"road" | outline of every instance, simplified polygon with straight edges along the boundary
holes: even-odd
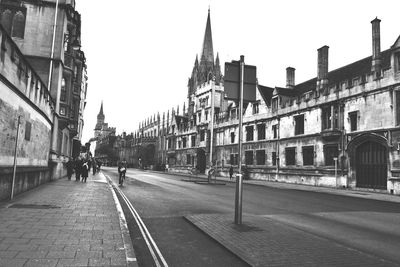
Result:
[[[338,195],[253,185],[244,185],[243,192],[243,212],[247,214],[260,215],[342,245],[400,266],[400,254],[398,250],[400,246],[400,204]],[[166,260],[170,266],[246,266],[246,264],[209,238],[183,219],[184,215],[212,213],[225,213],[232,214],[233,221],[235,185],[231,182],[224,185],[202,185],[182,181],[182,177],[159,173],[153,173],[130,169],[127,174],[127,178],[123,191],[139,213],[159,247]],[[115,169],[105,169],[104,173],[117,182],[117,174]],[[143,260],[143,266],[151,266],[151,260]],[[149,258],[143,249],[143,258]],[[136,241],[140,240],[140,236],[135,236]]]

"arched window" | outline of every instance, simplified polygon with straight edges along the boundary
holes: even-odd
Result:
[[[23,38],[24,38],[25,19],[25,18],[24,14],[20,11],[19,11],[17,12],[16,12],[13,19],[12,28],[12,37]]]
[[[60,101],[66,102],[67,98],[66,83],[65,78],[62,78],[61,85],[61,92]]]
[[[12,23],[12,12],[8,9],[7,9],[2,13],[1,18],[1,23],[3,27],[9,34],[11,33]]]

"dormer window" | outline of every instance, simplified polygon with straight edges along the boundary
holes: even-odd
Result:
[[[279,98],[278,97],[274,97],[272,100],[272,110],[273,112],[278,110],[279,100]]]

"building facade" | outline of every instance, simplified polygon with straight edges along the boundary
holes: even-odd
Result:
[[[380,51],[380,19],[375,19],[371,22],[372,28],[372,55],[335,70],[329,71],[329,46],[324,46],[317,50],[318,55],[316,77],[298,84],[295,83],[295,70],[292,66],[286,69],[286,86],[278,87],[270,87],[257,84],[256,102],[245,103],[243,122],[243,148],[242,161],[248,171],[249,178],[320,186],[362,188],[400,195],[400,36],[388,50]],[[235,102],[224,99],[223,78],[220,71],[218,55],[213,61],[210,15],[208,15],[206,30],[200,64],[196,58],[193,70],[188,83],[188,98],[187,107],[180,113],[178,108],[165,116],[149,119],[139,125],[136,145],[142,148],[148,144],[141,140],[149,139],[155,147],[154,161],[166,164],[171,172],[190,172],[193,167],[204,173],[211,167],[216,168],[218,175],[227,176],[230,166],[238,167],[238,109]]]
[[[46,84],[51,96],[55,102],[55,116],[53,120],[52,139],[50,158],[52,169],[52,177],[57,178],[66,175],[65,163],[70,157],[79,155],[81,147],[81,138],[83,123],[83,116],[87,87],[86,62],[84,52],[80,50],[81,20],[80,14],[75,9],[75,0],[48,0],[44,1],[24,0],[1,0],[0,5],[0,19],[1,23],[17,45],[27,60]]]
[[[5,29],[0,25],[1,42],[0,61],[0,130],[0,174],[0,200],[10,198],[13,175],[14,163],[17,167],[14,183],[14,195],[18,194],[51,180],[51,170],[49,164],[49,156],[51,144],[51,134],[53,123],[55,103],[44,82]]]

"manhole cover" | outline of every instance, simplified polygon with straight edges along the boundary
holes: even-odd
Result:
[[[55,209],[60,208],[59,206],[51,205],[47,205],[29,204],[14,204],[8,207],[11,208],[16,208],[33,209]]]

